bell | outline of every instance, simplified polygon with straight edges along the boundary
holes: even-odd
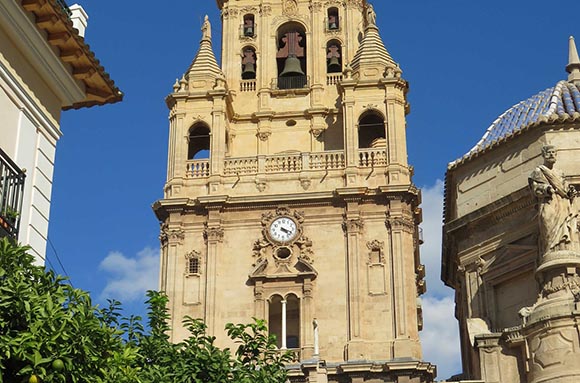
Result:
[[[244,35],[247,36],[252,36],[254,35],[253,26],[246,26],[244,29]]]
[[[256,72],[254,63],[248,63],[244,65],[244,68],[242,74],[242,79],[246,80],[249,79],[255,79],[256,77]]]
[[[333,21],[333,23],[332,21],[329,25],[329,29],[331,30],[335,30],[338,29],[337,23]]]
[[[285,61],[285,64],[284,69],[280,75],[280,77],[285,77],[304,76],[305,74],[302,70],[300,61],[297,57],[293,56],[289,56]]]
[[[338,58],[336,57],[331,57],[327,67],[327,72],[330,73],[334,73],[341,72],[341,65]]]

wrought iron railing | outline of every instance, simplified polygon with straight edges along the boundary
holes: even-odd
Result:
[[[25,175],[24,171],[20,169],[4,151],[0,149],[0,237],[9,236],[15,238],[19,235],[20,217],[22,210],[22,204],[24,191]]]
[[[304,75],[297,76],[279,77],[274,79],[273,84],[274,89],[284,90],[293,89],[301,89],[309,87],[309,77]]]

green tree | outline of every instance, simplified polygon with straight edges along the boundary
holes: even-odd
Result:
[[[268,335],[266,323],[258,319],[250,324],[228,324],[226,328],[228,336],[239,345],[234,355],[229,349],[221,349],[215,345],[215,337],[207,335],[206,326],[201,320],[186,317],[182,323],[189,333],[188,338],[174,345],[168,338],[169,329],[168,297],[160,292],[148,291],[148,331],[144,330],[141,318],[136,316],[122,317],[120,303],[112,299],[108,307],[100,309],[92,304],[88,293],[70,286],[64,278],[33,264],[33,257],[27,253],[28,248],[17,246],[4,238],[0,242],[0,383],[40,382],[53,383],[212,383],[282,383],[286,381],[285,363],[291,360],[291,353],[278,351],[274,337]]]

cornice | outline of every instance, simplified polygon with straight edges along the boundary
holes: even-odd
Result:
[[[69,70],[55,53],[45,37],[31,20],[18,1],[0,1],[0,23],[6,26],[5,30],[14,42],[18,43],[20,50],[37,72],[56,94],[60,99],[63,105],[71,105],[84,99],[85,95],[84,89],[75,80],[72,76]]]

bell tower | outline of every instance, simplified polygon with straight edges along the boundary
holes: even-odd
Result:
[[[407,162],[406,140],[407,84],[380,37],[372,5],[363,0],[217,0],[222,20],[222,62],[219,66],[212,49],[211,21],[206,17],[198,53],[182,78],[177,80],[166,100],[170,111],[168,169],[164,198],[153,205],[161,224],[161,288],[169,295],[174,340],[185,336],[180,326],[183,315],[202,318],[222,345],[228,345],[223,330],[226,323],[250,322],[252,317],[265,318],[281,349],[292,349],[298,366],[290,371],[292,381],[324,382],[345,379],[356,383],[374,379],[397,382],[432,382],[436,368],[422,359],[419,335],[422,320],[418,297],[425,291],[424,270],[419,258],[420,191],[412,184],[412,168]]]

